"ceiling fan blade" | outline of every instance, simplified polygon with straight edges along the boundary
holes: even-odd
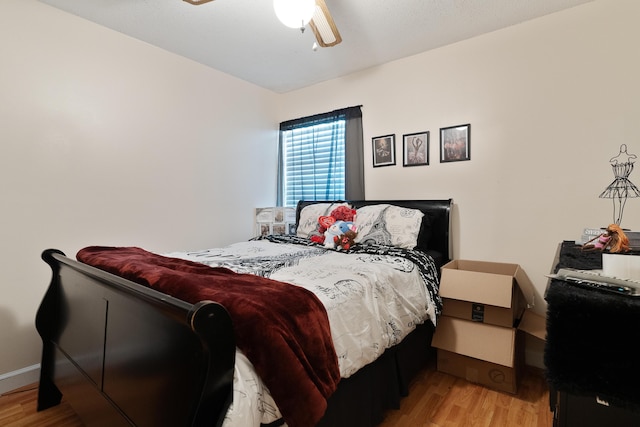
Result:
[[[182,0],[184,1],[194,5],[199,5],[207,3],[212,1],[214,0]]]
[[[316,0],[316,9],[312,18],[309,24],[315,34],[318,44],[323,47],[330,47],[339,44],[342,40],[341,36],[329,11],[324,0]]]

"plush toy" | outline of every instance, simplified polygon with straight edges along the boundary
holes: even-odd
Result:
[[[318,235],[311,236],[312,241],[323,245],[326,241],[325,232],[337,221],[342,221],[352,223],[355,218],[356,210],[343,205],[334,209],[329,216],[323,216],[319,217],[318,222],[319,224]],[[333,235],[332,239],[337,236]]]
[[[354,231],[354,223],[340,220],[337,220],[325,231],[324,236],[324,247],[329,248],[334,248],[337,246],[336,241],[344,234],[349,231]]]
[[[319,234],[311,236],[312,241],[320,244],[324,244],[325,240],[325,233],[336,221],[336,219],[330,216],[320,216],[318,220],[319,226],[318,230]]]
[[[354,230],[348,230],[343,234],[335,238],[336,249],[349,250],[352,245],[354,244],[354,240],[358,233]]]
[[[340,220],[348,222],[353,222],[356,214],[356,210],[343,205],[336,208],[331,212],[330,216],[336,219],[336,220]]]

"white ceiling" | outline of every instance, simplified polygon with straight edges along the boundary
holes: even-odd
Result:
[[[45,3],[252,83],[279,93],[283,93],[449,44],[588,2],[594,0],[325,0],[343,39],[338,46],[311,50],[315,37],[309,28],[304,33],[284,26],[276,19],[271,0],[218,0],[197,6],[178,0],[39,0]]]

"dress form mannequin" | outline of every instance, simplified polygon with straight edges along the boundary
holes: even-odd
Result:
[[[622,144],[618,155],[610,159],[610,163],[614,174],[614,181],[598,196],[601,198],[612,198],[614,210],[613,217],[614,223],[620,225],[625,205],[627,198],[640,197],[640,191],[637,186],[632,183],[629,179],[629,175],[633,171],[636,155],[628,153],[626,144]]]

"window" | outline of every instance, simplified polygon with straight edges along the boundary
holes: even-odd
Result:
[[[285,206],[295,206],[299,200],[343,200],[348,197],[355,198],[364,198],[364,194],[352,191],[354,183],[363,190],[363,179],[358,178],[363,167],[360,154],[360,161],[357,155],[350,154],[349,146],[353,145],[362,151],[362,132],[360,106],[281,123],[280,128],[280,137],[278,205]],[[350,161],[355,159],[356,164],[352,173]],[[356,129],[355,138],[350,137]]]
[[[282,131],[283,179],[283,198],[284,206],[295,206],[299,200],[340,200],[345,198],[345,194],[344,119],[340,119],[327,123],[312,124],[304,127]]]

